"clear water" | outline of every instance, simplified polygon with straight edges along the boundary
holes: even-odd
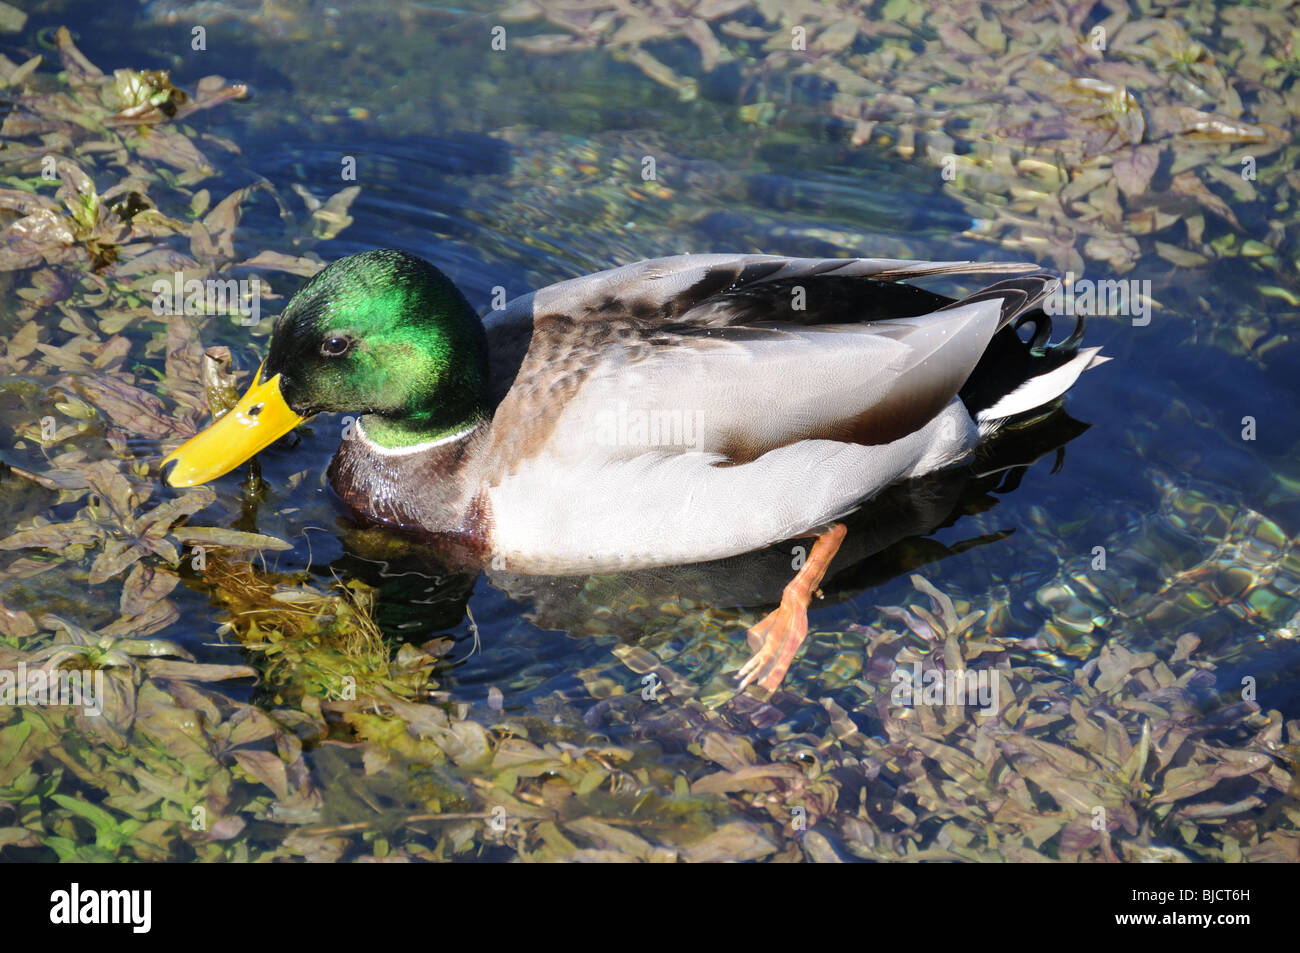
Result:
[[[1016,259],[1024,256],[961,236],[972,220],[932,168],[875,146],[851,147],[807,85],[775,78],[769,96],[783,106],[779,123],[764,129],[737,120],[738,80],[724,68],[687,104],[628,66],[596,52],[564,57],[496,56],[481,47],[492,13],[413,5],[354,14],[314,5],[286,18],[219,14],[220,6],[202,5],[209,51],[187,50],[185,16],[168,23],[168,4],[74,4],[35,20],[72,25],[92,62],[166,67],[182,87],[213,71],[250,83],[250,100],[195,117],[195,125],[238,143],[242,154],[224,163],[214,196],[263,175],[286,193],[297,182],[323,198],[340,188],[340,157],[356,157],[360,190],[348,229],[319,249],[328,260],[373,247],[396,246],[426,258],[448,273],[483,312],[498,285],[511,294],[617,264],[678,252],[757,251],[777,254]],[[1192,492],[1231,518],[1254,510],[1293,535],[1300,512],[1293,494],[1300,427],[1293,342],[1256,361],[1224,347],[1212,327],[1216,314],[1235,314],[1257,276],[1245,258],[1196,272],[1152,257],[1130,275],[1150,279],[1163,306],[1146,328],[1104,316],[1091,321],[1086,338],[1115,360],[1078,381],[1064,409],[1088,428],[1023,470],[1015,486],[966,488],[960,517],[937,529],[924,528],[833,580],[812,612],[810,646],[787,677],[803,691],[854,705],[854,688],[833,673],[837,657],[861,651],[863,626],[881,621],[877,607],[913,600],[912,570],[972,606],[1003,605],[1005,633],[1040,636],[1061,606],[1051,593],[1079,593],[1095,546],[1103,546],[1126,580],[1082,600],[1104,624],[1093,640],[1115,637],[1136,652],[1192,630],[1223,650],[1218,686],[1229,699],[1245,674],[1257,678],[1271,708],[1289,719],[1300,713],[1300,649],[1284,611],[1270,628],[1227,597],[1195,614],[1156,611],[1196,585],[1179,575],[1214,562],[1223,546],[1240,544],[1215,524],[1188,527],[1171,516]],[[379,619],[387,634],[417,641],[449,633],[457,645],[438,681],[451,700],[479,705],[499,688],[507,714],[545,717],[560,698],[590,715],[592,677],[613,678],[635,692],[640,680],[610,653],[625,644],[651,650],[676,671],[716,694],[744,655],[744,626],[763,606],[740,595],[753,579],[742,572],[550,583],[542,610],[521,580],[454,579],[414,560],[385,565],[332,507],[321,478],[338,441],[342,420],[326,416],[260,457],[266,495],[250,509],[238,471],[214,485],[231,524],[294,541],[293,551],[265,555],[271,568],[365,580],[379,587]],[[173,594],[183,619],[162,635],[186,645],[202,660],[232,662],[239,651],[213,637],[224,618],[199,584]],[[238,239],[251,249],[279,242],[283,230],[273,203],[259,200],[245,217]],[[255,367],[266,342],[214,321],[203,342],[230,345],[241,368]],[[1271,325],[1294,340],[1295,311],[1277,297],[1256,299]],[[653,606],[684,599],[696,622],[667,628]],[[636,718],[601,719],[588,717],[616,741],[639,737]],[[665,195],[644,186],[639,173],[644,155],[655,156]],[[787,715],[815,731],[826,713],[792,703]],[[1067,670],[1078,660],[1048,645],[1041,651]],[[1241,418],[1256,419],[1258,440],[1243,440]]]

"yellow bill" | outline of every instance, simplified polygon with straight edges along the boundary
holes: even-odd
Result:
[[[205,483],[223,475],[243,463],[291,430],[305,419],[290,409],[281,394],[279,374],[263,382],[260,367],[252,385],[235,406],[164,459],[163,470],[174,461],[175,466],[164,478],[172,487],[186,487]]]

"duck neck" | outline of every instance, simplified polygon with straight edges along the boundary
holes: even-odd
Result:
[[[381,448],[388,450],[409,450],[452,441],[471,432],[484,418],[483,412],[473,409],[461,414],[444,415],[439,418],[396,418],[372,414],[364,415],[358,422],[367,438]]]
[[[368,414],[356,422],[351,433],[343,441],[327,472],[330,486],[354,517],[415,535],[437,544],[448,560],[478,565],[490,546],[490,519],[480,499],[478,469],[481,464],[480,453],[491,427],[485,420],[462,436],[455,432],[426,444],[394,449],[383,447],[370,432],[376,417]]]

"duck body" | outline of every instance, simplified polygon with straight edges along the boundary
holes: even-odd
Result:
[[[1086,368],[1101,362],[1097,348],[1078,349],[1081,327],[1061,346],[1045,347],[1051,321],[1038,309],[1054,281],[1044,274],[1008,278],[958,302],[902,282],[935,275],[1024,272],[1027,266],[856,259],[817,260],[750,255],[692,255],[647,261],[555,284],[511,302],[484,320],[487,372],[480,413],[425,440],[387,440],[391,412],[360,415],[329,467],[329,483],[353,515],[427,539],[456,560],[512,573],[565,576],[719,560],[823,529],[890,485],[960,463],[1003,421],[1056,401]],[[291,407],[295,369],[273,346],[265,372],[282,376]],[[1027,321],[1036,325],[1033,341],[1022,343],[1014,328]]]

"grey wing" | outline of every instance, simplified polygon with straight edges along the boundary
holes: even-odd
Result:
[[[949,299],[927,293],[919,303],[890,299],[910,317],[879,317],[871,311],[872,298],[896,293],[880,283],[911,277],[972,272],[1022,272],[1033,266],[861,259],[800,259],[746,255],[700,255],[647,261],[547,287],[489,317],[489,326],[522,328],[531,312],[533,330],[519,383],[501,407],[503,431],[545,416],[556,420],[543,437],[555,453],[580,456],[591,452],[593,439],[612,457],[634,455],[646,444],[671,452],[676,447],[708,451],[736,464],[800,440],[821,439],[868,445],[887,443],[917,430],[948,404],[971,372],[1003,318],[1000,297],[952,308]],[[530,455],[530,449],[513,442],[512,455]],[[639,439],[641,425],[656,432]],[[664,427],[690,433],[662,435]],[[877,319],[851,324],[866,313]],[[800,308],[789,307],[797,291]]]
[[[975,274],[1020,274],[1037,269],[1033,264],[1015,263],[939,262],[868,258],[819,259],[761,255],[712,254],[678,256],[649,260],[557,283],[542,289],[497,313],[510,321],[526,308],[537,323],[559,315],[575,321],[602,321],[614,316],[628,316],[647,323],[673,324],[684,321],[696,325],[723,326],[783,313],[798,323],[845,323],[857,318],[833,317],[844,302],[838,294],[813,294],[798,315],[783,307],[784,292],[797,282],[804,282],[806,290],[825,288],[843,289],[845,279],[873,279],[877,282],[894,282],[944,275]]]

